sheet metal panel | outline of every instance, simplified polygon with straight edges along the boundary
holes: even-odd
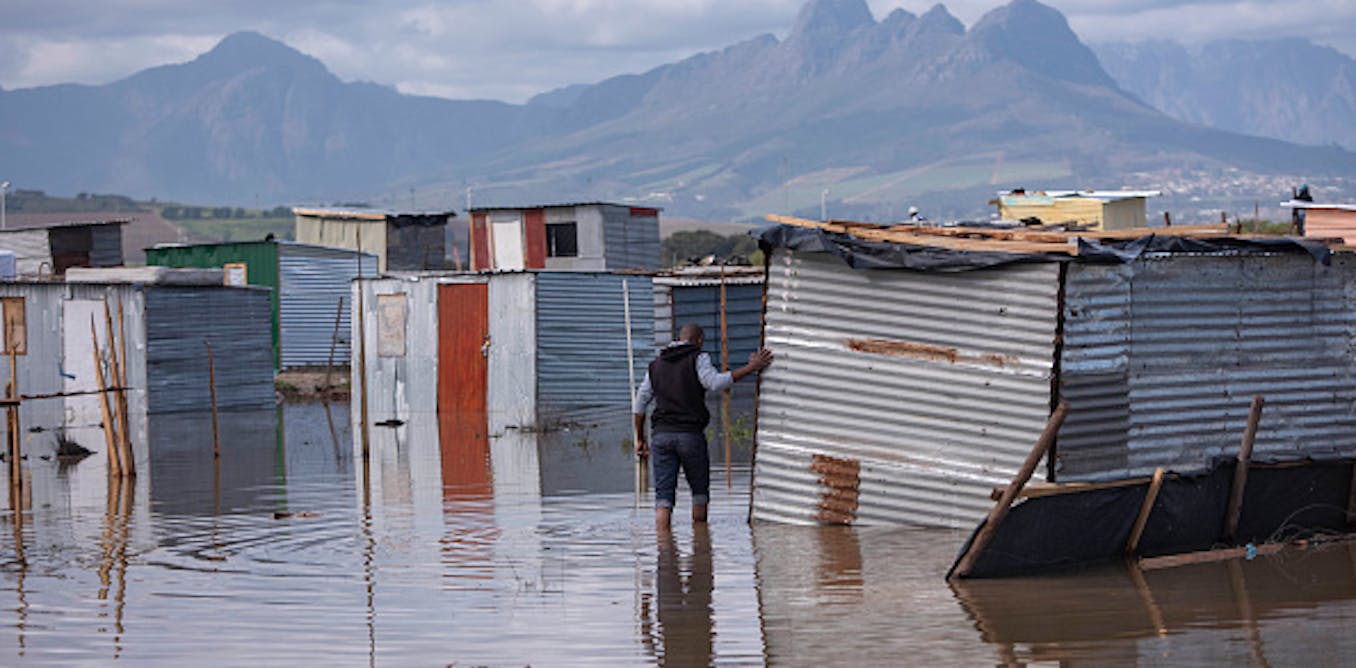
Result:
[[[123,329],[126,345],[129,414],[134,455],[139,463],[147,461],[147,445],[143,303],[140,287],[128,284],[119,285],[17,282],[0,284],[0,296],[25,298],[28,354],[17,357],[20,392],[27,396],[90,391],[98,387],[94,377],[90,318],[93,314],[102,346],[107,343],[102,300],[109,299],[116,328],[118,299],[123,299]],[[20,410],[25,452],[33,458],[55,454],[59,434],[97,453],[98,464],[85,464],[102,472],[106,459],[106,448],[95,396],[83,396],[25,401]]]
[[[351,296],[356,308],[359,303],[358,291],[362,290],[362,324],[367,340],[366,351],[367,397],[370,420],[375,423],[390,420],[409,421],[415,413],[437,414],[437,281],[408,277],[385,277],[352,282]],[[405,356],[384,358],[378,354],[378,340],[383,326],[379,323],[377,306],[379,295],[404,295],[407,302],[405,323],[387,323],[385,327],[405,327]],[[352,418],[356,435],[359,424],[362,395],[358,345],[350,349]],[[351,337],[354,342],[360,340],[359,321],[355,318],[351,324]]]
[[[855,271],[830,256],[775,250],[770,278],[766,338],[778,358],[762,380],[755,469],[754,518],[786,522],[908,523],[928,526],[971,527],[990,507],[989,490],[1011,479],[1040,433],[1049,414],[1058,296],[1058,266],[1051,264],[1020,265],[948,275],[903,271]]]
[[[657,216],[631,216],[631,208],[611,205],[598,206],[603,219],[606,268],[610,270],[629,269],[655,270],[659,268],[660,236]]]
[[[636,382],[639,383],[652,356],[654,315],[650,310],[653,303],[652,281],[649,277],[609,274],[544,272],[537,274],[537,396],[541,412],[574,411],[586,407],[615,407],[627,411],[631,397],[627,369],[627,338],[624,323],[623,280],[627,281],[631,315],[631,334]]]
[[[750,285],[726,285],[726,315],[729,344],[730,369],[742,366],[757,349],[760,342],[762,322],[762,284]],[[672,326],[669,339],[675,339],[680,328],[687,323],[694,322],[702,326],[706,334],[704,350],[709,353],[714,364],[720,368],[720,289],[718,286],[676,286],[672,288]]]
[[[270,308],[268,291],[257,288],[147,286],[146,291],[147,384],[151,413],[211,410],[205,340],[211,340],[215,366],[217,406],[221,411],[267,409],[275,406],[269,320]]]
[[[1062,390],[1074,409],[1073,419],[1060,434],[1057,472],[1060,480],[1096,480],[1149,474],[1158,465],[1177,472],[1203,469],[1214,456],[1236,456],[1253,394],[1267,399],[1253,455],[1260,459],[1324,458],[1356,455],[1356,362],[1352,358],[1356,272],[1351,258],[1341,253],[1327,268],[1304,253],[1260,256],[1179,256],[1149,258],[1121,267],[1071,265],[1066,298],[1066,324]]]
[[[538,343],[536,301],[536,273],[493,275],[489,281],[488,296],[489,334],[487,392],[488,427],[490,435],[496,438],[513,429],[530,429],[537,425],[537,389],[536,366]]]
[[[390,224],[386,226],[385,263],[384,271],[410,271],[435,270],[444,268],[446,249],[446,223],[439,225],[400,225]],[[364,230],[364,242],[367,235]]]
[[[281,369],[326,365],[330,359],[332,343],[335,363],[344,364],[349,355],[350,282],[358,276],[358,254],[353,251],[290,243],[278,244],[279,300],[278,317],[281,353]],[[374,254],[363,253],[363,275],[376,275],[378,262]],[[343,300],[339,313],[338,343],[334,344],[336,310]]]
[[[21,275],[54,274],[54,267],[48,230],[43,229],[35,230],[0,231],[0,249],[12,251],[16,257],[17,272]]]

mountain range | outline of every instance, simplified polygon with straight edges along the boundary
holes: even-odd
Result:
[[[377,84],[342,82],[315,59],[257,33],[235,33],[192,62],[153,68],[104,86],[63,85],[0,92],[0,170],[22,187],[119,193],[184,201],[253,205],[366,200],[395,207],[460,208],[464,197],[477,205],[590,200],[638,201],[665,207],[670,215],[744,220],[770,211],[808,213],[832,205],[831,215],[876,219],[898,217],[908,205],[922,204],[938,215],[977,215],[995,190],[1020,186],[1175,188],[1184,198],[1196,184],[1247,174],[1277,190],[1229,195],[1273,199],[1301,178],[1349,184],[1356,175],[1356,154],[1336,146],[1307,146],[1208,127],[1209,116],[1179,120],[1152,107],[1153,94],[1124,91],[1056,10],[1033,0],[1015,0],[986,14],[968,30],[940,4],[919,16],[899,9],[877,21],[864,0],[809,0],[785,39],[765,35],[644,72],[543,93],[524,104],[414,97]]]

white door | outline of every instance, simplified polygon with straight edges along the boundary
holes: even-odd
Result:
[[[511,222],[491,222],[492,230],[491,234],[494,248],[495,268],[503,270],[525,269],[522,226],[520,221],[515,220]]]

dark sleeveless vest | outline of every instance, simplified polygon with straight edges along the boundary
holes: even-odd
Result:
[[[704,431],[711,417],[705,403],[705,389],[695,368],[701,350],[696,345],[686,344],[665,348],[649,366],[649,376],[654,395],[656,406],[652,414],[652,431],[668,433],[700,433]]]

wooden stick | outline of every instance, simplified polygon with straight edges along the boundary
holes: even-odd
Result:
[[[337,347],[337,343],[344,301],[344,297],[340,296],[336,311],[336,315],[327,365],[325,378],[322,389],[322,402],[327,401],[331,381],[331,377],[334,367],[334,355]]]
[[[209,376],[209,385],[212,423],[212,431],[214,459],[220,459],[220,446],[217,401],[215,382],[214,360],[210,340],[205,338],[204,343],[206,347]]]
[[[19,508],[22,508],[22,491],[21,442],[19,408],[16,404],[6,408],[8,424],[11,488],[18,494]],[[17,347],[9,343],[10,381],[6,389],[6,398],[13,400],[20,396],[17,375]]]
[[[1138,544],[1145,528],[1163,481],[1165,470],[1161,467],[1157,467],[1148,488],[1135,524],[1125,546],[1125,552],[1132,555],[1136,552]]]
[[[115,393],[113,397],[114,405],[115,431],[121,462],[120,471],[122,475],[129,475],[129,465],[123,445],[126,440],[127,425],[124,417],[123,402],[126,396],[121,393]],[[108,357],[110,361],[109,375],[113,384],[119,384],[122,376],[110,309],[107,297],[104,297],[104,308],[107,338],[108,342]]]
[[[129,413],[129,403],[127,395],[127,365],[125,329],[124,325],[125,319],[122,298],[119,294],[118,303],[118,374],[118,383],[119,387],[117,395],[121,421],[123,430],[121,435],[120,448],[123,464],[123,474],[129,476],[136,476],[135,459],[131,444],[131,433]]]
[[[1234,541],[1241,514],[1241,509],[1254,442],[1264,403],[1263,396],[1255,395],[1252,400],[1250,412],[1234,474],[1223,537],[1228,541]]]
[[[1056,439],[1058,432],[1069,412],[1068,401],[1061,401],[1055,411],[1050,417],[1044,429],[1023,465],[989,515],[953,571],[948,577],[966,577],[991,540],[993,535],[1008,513],[1014,499],[1033,474],[1037,466]]]
[[[727,291],[725,269],[725,264],[721,265],[719,292],[720,304],[721,355],[722,366],[721,372],[729,372],[729,350],[727,304]],[[732,490],[732,448],[730,440],[731,436],[731,390],[727,387],[722,393],[723,434],[727,491]]]
[[[357,234],[356,238],[358,270],[358,286],[357,313],[351,317],[358,317],[359,353],[359,361],[360,417],[360,437],[362,457],[365,463],[370,455],[370,441],[366,362],[365,315],[362,246],[361,236],[362,226],[357,226]]]
[[[92,349],[97,383],[99,388],[100,405],[106,442],[110,476],[121,476],[121,459],[116,442],[111,407],[103,370],[103,362],[101,358],[94,315],[91,313],[91,321]]]
[[[1169,211],[1164,211],[1164,219],[1165,227],[1172,227],[1172,223],[1171,216]]]

